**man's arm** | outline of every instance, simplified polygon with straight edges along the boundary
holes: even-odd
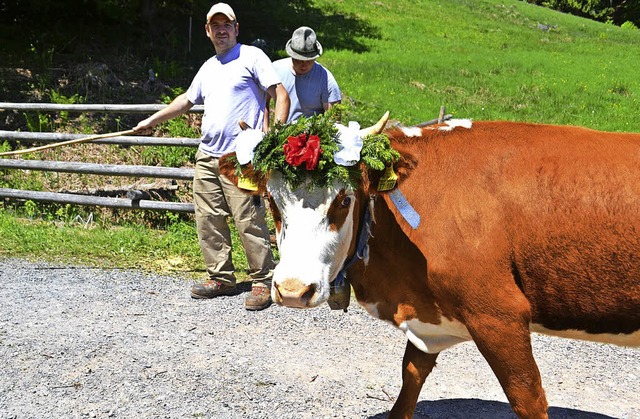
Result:
[[[333,106],[337,104],[340,104],[341,102],[339,99],[338,101],[327,103],[323,103],[324,112],[328,110]]]
[[[155,113],[149,117],[139,122],[133,130],[137,132],[143,132],[151,129],[160,123],[173,118],[186,112],[194,106],[187,98],[186,93],[183,93],[175,98],[168,106]]]
[[[263,132],[267,132],[269,130],[271,114],[271,108],[270,110],[271,102],[271,96],[267,95],[265,110],[264,114],[265,112],[263,127]]]
[[[288,94],[286,90],[282,84],[278,83],[277,85],[270,86],[267,91],[270,97],[275,99],[274,122],[279,122],[284,123],[287,121],[290,107],[290,99]]]

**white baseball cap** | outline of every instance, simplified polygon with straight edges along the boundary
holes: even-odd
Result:
[[[212,19],[214,15],[218,14],[222,14],[226,16],[230,21],[236,21],[236,17],[234,12],[232,8],[228,4],[220,2],[213,5],[207,14],[207,24]]]

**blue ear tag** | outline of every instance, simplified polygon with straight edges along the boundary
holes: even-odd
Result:
[[[413,229],[415,229],[419,226],[421,217],[409,203],[405,197],[402,193],[399,188],[397,188],[389,193],[389,197],[405,220],[406,220]]]

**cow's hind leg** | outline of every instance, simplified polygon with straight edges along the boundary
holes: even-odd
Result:
[[[528,312],[508,312],[502,311],[501,313],[483,314],[474,313],[466,321],[468,330],[480,351],[489,364],[500,383],[514,411],[520,418],[535,419],[547,419],[547,403],[543,388],[540,374],[532,352],[528,316]]]
[[[389,418],[397,419],[399,418],[408,419],[412,418],[421,389],[428,375],[435,365],[438,354],[428,354],[423,352],[418,349],[409,341],[407,341],[403,362],[402,378],[403,382],[402,388],[394,405],[389,414]]]

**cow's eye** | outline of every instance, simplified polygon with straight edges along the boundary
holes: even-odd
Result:
[[[350,196],[345,196],[343,199],[341,204],[343,208],[349,207],[351,203],[352,199]]]

